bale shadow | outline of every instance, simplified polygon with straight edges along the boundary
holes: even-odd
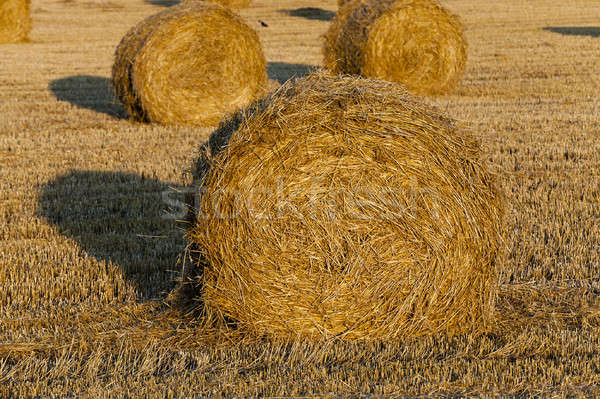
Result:
[[[558,27],[551,26],[547,27],[542,27],[543,30],[564,35],[577,36],[587,36],[596,38],[600,36],[600,27]]]
[[[114,97],[110,79],[104,77],[85,75],[76,75],[50,81],[49,88],[58,100],[68,102],[81,108],[87,109],[106,114],[115,118],[122,119],[127,118],[127,114]]]
[[[285,14],[290,16],[299,17],[311,20],[327,21],[331,21],[335,16],[335,12],[319,8],[309,7],[301,7],[303,8],[291,9],[292,10],[285,9],[281,9],[277,11],[280,13]]]
[[[158,6],[169,7],[180,3],[180,0],[143,0],[147,3]]]
[[[294,64],[279,62],[269,62],[267,66],[267,72],[270,79],[278,80],[279,83],[283,83],[292,78],[296,78],[303,77],[309,74],[318,69],[318,67],[313,65],[303,64]]]
[[[174,221],[177,216],[168,214],[169,205],[177,205],[176,194],[169,184],[132,173],[105,171],[76,170],[62,175],[42,187],[38,207],[38,214],[57,227],[62,234],[74,240],[90,255],[99,260],[112,262],[120,267],[125,278],[134,284],[142,301],[161,298],[173,288],[179,272],[175,270],[178,257],[185,245],[181,232],[175,225]]]

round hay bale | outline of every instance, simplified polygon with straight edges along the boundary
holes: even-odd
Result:
[[[28,35],[31,30],[30,3],[30,0],[0,0],[0,44],[9,43],[16,43],[26,41],[28,40]]]
[[[257,34],[230,10],[222,6],[207,2],[191,1],[170,8],[139,23],[124,36],[116,51],[112,74],[113,85],[116,94],[133,120],[169,124],[216,125],[223,115],[248,104],[264,93],[267,82],[266,61]]]
[[[251,0],[209,0],[209,1],[231,8],[245,8],[249,6],[251,2]]]
[[[467,45],[463,33],[463,27],[458,17],[452,14],[433,0],[355,0],[346,3],[340,8],[330,28],[324,37],[325,41],[323,49],[325,67],[333,73],[358,74],[367,77],[387,80],[399,83],[415,94],[432,95],[448,93],[455,87],[464,71],[467,54]]]
[[[443,333],[480,332],[492,327],[495,292],[494,264],[500,243],[503,196],[480,158],[479,142],[452,121],[420,102],[395,83],[319,72],[283,85],[279,90],[223,123],[212,135],[207,153],[198,164],[201,186],[194,224],[187,232],[189,242],[198,250],[201,260],[194,297],[201,298],[207,315],[236,320],[238,325],[262,335],[315,337],[332,336],[360,340],[382,339]]]

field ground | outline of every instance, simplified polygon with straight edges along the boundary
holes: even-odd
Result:
[[[600,396],[600,324],[598,316],[600,254],[600,1],[448,0],[443,3],[463,19],[470,48],[466,75],[453,95],[432,100],[453,117],[465,122],[482,141],[486,157],[498,172],[509,199],[505,260],[497,267],[502,290],[499,308],[514,319],[503,329],[482,337],[437,337],[376,344],[329,342],[314,344],[253,341],[197,328],[192,320],[172,315],[161,305],[178,275],[177,259],[186,244],[168,213],[177,211],[178,189],[188,183],[184,171],[211,129],[131,124],[111,96],[109,79],[114,49],[125,32],[136,22],[174,2],[131,0],[32,0],[33,27],[30,44],[0,45],[0,396],[164,397],[220,395],[228,397],[303,395],[342,397],[378,395],[541,395],[545,397]],[[250,8],[239,11],[262,38],[272,80],[281,82],[294,75],[303,75],[321,63],[320,39],[336,9],[336,1],[255,0]]]

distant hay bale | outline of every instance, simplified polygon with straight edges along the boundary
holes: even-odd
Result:
[[[467,45],[463,33],[463,27],[458,17],[452,14],[433,0],[354,0],[344,4],[339,10],[330,28],[324,37],[325,41],[323,49],[325,67],[333,73],[358,74],[367,77],[387,80],[399,83],[415,94],[428,95],[449,93],[456,85],[464,71],[467,55]]]
[[[245,8],[249,6],[252,1],[253,0],[207,0],[207,1],[218,4],[230,8]],[[201,1],[205,1],[203,0],[183,0],[182,3],[196,2]]]
[[[30,5],[30,0],[0,0],[0,44],[11,43],[16,43],[26,41],[31,28]]]
[[[395,83],[317,72],[305,78],[285,83],[279,90],[225,121],[213,134],[195,168],[201,182],[193,225],[186,235],[203,260],[198,265],[193,297],[202,299],[207,317],[218,315],[256,333],[274,336],[332,337],[363,340],[386,339],[442,333],[480,332],[492,327],[495,292],[494,264],[500,243],[504,199],[481,159],[478,141],[451,121],[417,100]]]
[[[112,74],[113,85],[117,96],[133,120],[170,124],[216,125],[223,115],[248,104],[263,93],[267,84],[266,61],[257,34],[230,10],[220,5],[198,1],[192,1],[169,8],[139,23],[124,36],[116,51]]]
[[[245,8],[249,6],[251,2],[251,0],[209,0],[209,1],[231,8]]]

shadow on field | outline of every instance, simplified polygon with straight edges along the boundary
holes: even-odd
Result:
[[[177,195],[169,184],[132,173],[82,170],[70,172],[57,178],[42,188],[38,207],[40,215],[56,226],[61,233],[77,242],[90,255],[99,260],[113,262],[121,268],[125,278],[136,286],[142,300],[161,298],[175,286],[174,279],[180,275],[175,269],[178,257],[185,247],[180,230],[175,225],[174,218],[167,214],[169,203],[176,205]]]
[[[276,80],[280,83],[283,83],[288,80],[292,78],[297,78],[305,76],[319,68],[313,65],[303,64],[293,64],[278,62],[269,62],[267,66],[267,72],[270,79]]]
[[[145,2],[153,5],[160,6],[169,7],[180,3],[180,1],[178,0],[144,0]]]
[[[278,10],[279,13],[285,14],[291,16],[304,18],[312,20],[327,21],[331,21],[335,16],[335,12],[319,8],[309,7],[299,8],[290,10],[284,9]]]
[[[541,29],[548,31],[565,35],[577,36],[581,36],[600,37],[600,27],[544,27]]]
[[[103,77],[84,75],[75,75],[55,80],[50,82],[49,88],[58,100],[68,102],[78,107],[104,113],[116,118],[125,119],[127,114],[114,97],[110,79]]]

